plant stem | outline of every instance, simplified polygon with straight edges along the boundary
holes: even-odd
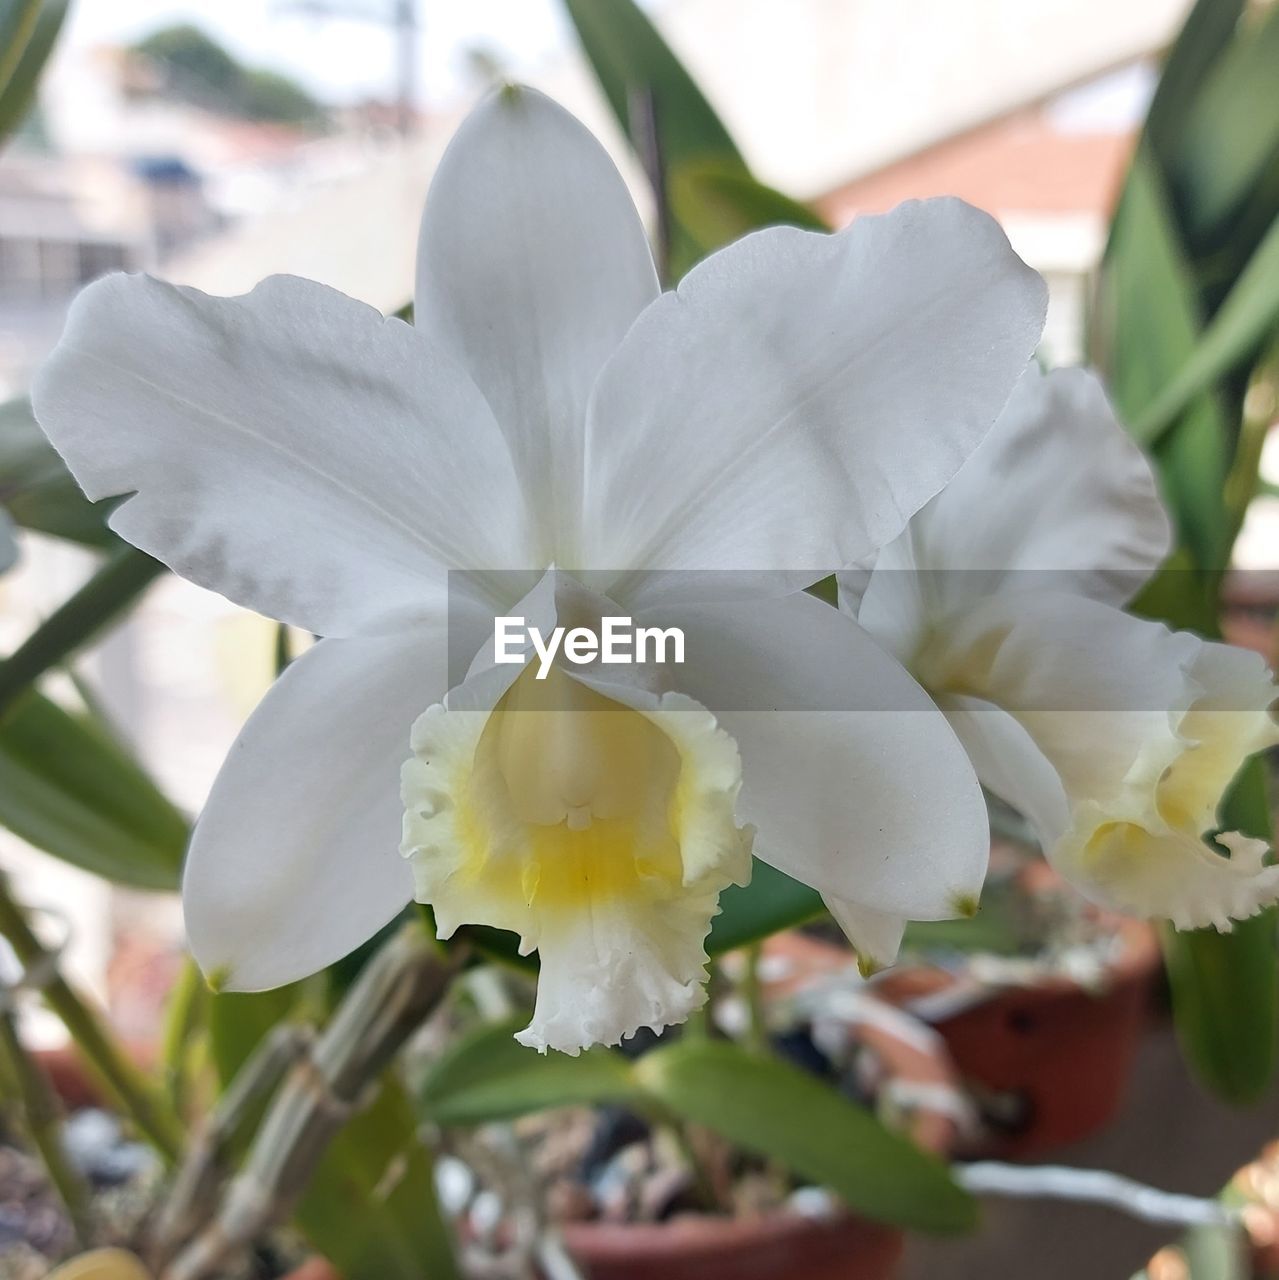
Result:
[[[87,1062],[95,1069],[115,1102],[169,1164],[177,1160],[184,1142],[180,1123],[161,1096],[133,1065],[99,1017],[62,976],[56,964],[56,957],[47,951],[36,936],[25,913],[10,894],[7,878],[0,874],[0,935],[4,936],[27,971],[46,965],[50,977],[40,986],[43,1000],[59,1017]]]
[[[72,596],[50,615],[0,666],[0,708],[7,706],[13,698],[51,669],[64,662],[96,637],[143,593],[165,569],[164,565],[132,547],[124,547],[108,558],[101,568]]]
[[[417,918],[402,928],[367,964],[344,997],[329,1025],[312,1045],[304,1049],[261,1124],[244,1167],[228,1187],[213,1219],[169,1260],[180,1240],[160,1240],[152,1259],[162,1280],[198,1280],[225,1273],[224,1262],[288,1217],[331,1141],[407,1040],[443,1000],[466,958],[460,950],[446,957]],[[264,1056],[245,1064],[257,1078],[245,1086],[247,1096],[277,1068],[289,1045],[269,1045]],[[211,1191],[199,1170],[191,1171],[190,1181],[206,1199]],[[192,1157],[208,1164],[208,1153],[197,1144]],[[441,1277],[456,1273],[440,1269]],[[186,1169],[179,1182],[189,1181]]]
[[[178,1117],[183,1117],[187,1099],[192,1039],[207,1021],[210,992],[194,959],[188,957],[168,999],[163,1039],[162,1057],[165,1087],[170,1106]]]
[[[60,1110],[50,1082],[22,1045],[10,1007],[2,1007],[0,1011],[0,1072],[3,1076],[7,1091],[11,1090],[20,1103],[24,1125],[31,1142],[42,1160],[50,1181],[65,1207],[79,1246],[88,1247],[92,1240],[92,1231],[88,1188],[66,1157],[59,1130]]]
[[[761,1054],[768,1054],[770,1044],[768,1032],[766,1011],[759,974],[763,945],[759,940],[749,945],[745,950],[745,966],[741,988],[748,1008],[747,1045],[751,1050]]]

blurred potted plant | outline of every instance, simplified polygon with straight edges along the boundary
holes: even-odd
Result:
[[[981,1135],[967,1145],[966,1153],[1025,1158],[1079,1140],[1107,1124],[1117,1114],[1150,1013],[1159,967],[1158,944],[1152,926],[1091,908],[1039,861],[1028,862],[1008,845],[996,846],[996,860],[980,916],[970,925],[915,925],[907,932],[904,963],[872,978],[872,990],[931,1024],[944,1041],[983,1121]]]
[[[816,1280],[858,1280],[892,1275],[902,1243],[895,1222],[935,1231],[962,1227],[970,1212],[937,1173],[955,1138],[954,1116],[928,1103],[894,1101],[954,1089],[949,1066],[937,1048],[922,1051],[910,1022],[885,1006],[883,1019],[843,1044],[835,1059],[806,1057],[805,1071],[764,1048],[761,1004],[741,1029],[756,1049],[739,1047],[702,1019],[673,1043],[657,1042],[623,1054],[596,1048],[577,1058],[529,1058],[512,1041],[515,1021],[477,1026],[427,1066],[420,1091],[426,1115],[443,1130],[446,1149],[471,1165],[461,1206],[472,1250],[482,1253],[518,1239],[522,1218],[526,1238],[518,1242],[552,1280],[559,1242],[585,1274],[599,1280],[812,1276]],[[911,1140],[891,1135],[872,1120],[865,1106],[884,1115]],[[911,1185],[909,1221],[901,1217],[898,1192]],[[740,995],[721,982],[719,1001],[726,1005]],[[495,1211],[494,1186],[503,1197],[501,1215]],[[929,1202],[927,1221],[915,1216]],[[574,1107],[545,1115],[546,1107]]]

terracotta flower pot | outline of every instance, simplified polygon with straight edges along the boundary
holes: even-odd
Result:
[[[46,1074],[57,1096],[69,1111],[84,1107],[110,1107],[110,1099],[100,1080],[86,1062],[74,1043],[36,1050],[33,1056]],[[143,1070],[148,1070],[156,1060],[157,1054],[154,1045],[127,1044],[125,1048],[131,1061]]]
[[[809,1218],[790,1211],[732,1219],[689,1213],[656,1223],[574,1222],[561,1227],[567,1247],[589,1280],[887,1280],[895,1273],[904,1240],[900,1230],[846,1213],[833,1219]],[[956,1087],[956,1080],[943,1051],[914,1033],[897,1036],[891,1028],[893,1009],[887,1018],[859,1029],[858,1037],[874,1052],[889,1080],[934,1088],[941,1094]],[[911,1135],[920,1146],[944,1156],[953,1148],[957,1133],[952,1115],[922,1107],[913,1113]]]
[[[308,1260],[288,1274],[283,1280],[342,1280],[341,1276],[327,1259],[316,1257]]]
[[[565,1243],[589,1280],[885,1280],[893,1274],[903,1245],[900,1231],[850,1216],[823,1222],[782,1213],[746,1219],[685,1215],[664,1223],[625,1224],[573,1223],[563,1229]]]
[[[945,1042],[961,1077],[980,1093],[999,1094],[1013,1104],[1007,1123],[982,1142],[980,1153],[1002,1157],[1035,1155],[1081,1139],[1104,1126],[1118,1110],[1148,1016],[1150,995],[1161,961],[1154,931],[1144,923],[1125,919],[1114,922],[1123,947],[1110,967],[1101,990],[1093,993],[1065,976],[1051,976],[1030,985],[995,991],[965,1009],[929,1020]],[[921,965],[888,972],[876,983],[875,993],[907,1009],[924,997],[935,997],[959,981],[953,973]]]

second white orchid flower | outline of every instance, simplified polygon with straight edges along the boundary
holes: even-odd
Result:
[[[953,475],[990,428],[1040,337],[1045,292],[990,218],[954,200],[911,204],[832,236],[779,228],[752,235],[701,263],[673,293],[661,293],[639,218],[608,156],[577,122],[537,93],[506,89],[465,122],[437,172],[423,219],[413,327],[315,284],[276,276],[242,298],[221,300],[140,277],[110,277],[84,292],[33,392],[37,416],[90,498],[129,494],[110,519],[117,532],[195,582],[325,638],[286,671],[240,734],[197,824],[183,883],[187,925],[197,959],[232,990],[283,985],[344,956],[417,897],[431,904],[444,933],[468,921],[511,929],[540,954],[542,976],[526,1043],[569,1051],[681,1020],[703,1000],[704,940],[722,888],[749,875],[751,827],[755,853],[834,897],[853,895],[881,912],[943,917],[978,893],[987,857],[985,807],[958,740],[917,683],[847,617],[795,590],[884,546]],[[545,628],[613,612],[685,632],[686,662],[629,680],[557,664],[547,681],[484,659],[498,615],[523,615]]]
[[[1134,915],[1169,919],[1177,926],[1223,928],[1279,900],[1279,867],[1265,865],[1266,843],[1230,832],[1215,835],[1221,850],[1210,847],[1223,795],[1246,758],[1279,740],[1270,708],[1277,692],[1259,655],[1128,616],[1120,610],[1167,556],[1171,534],[1150,467],[1116,420],[1095,377],[1077,368],[1044,375],[1030,368],[993,431],[945,491],[914,517],[903,534],[876,556],[871,573],[843,576],[843,606],[928,687],[963,742],[981,782],[1031,820],[1049,860],[1093,901]],[[855,901],[832,900],[830,905],[867,963],[882,965],[895,957],[905,920]]]

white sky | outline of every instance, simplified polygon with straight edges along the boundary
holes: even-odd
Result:
[[[367,95],[390,97],[395,85],[395,46],[389,25],[311,16],[297,0],[202,0],[74,0],[67,40],[80,45],[102,42],[127,43],[159,27],[178,22],[195,22],[250,64],[269,66],[292,74],[325,100],[341,101]],[[570,38],[560,0],[418,0],[420,95],[429,102],[446,101],[466,84],[466,50],[477,45],[493,52],[516,74],[550,56]],[[377,13],[391,13],[396,0],[310,0],[331,6]]]

